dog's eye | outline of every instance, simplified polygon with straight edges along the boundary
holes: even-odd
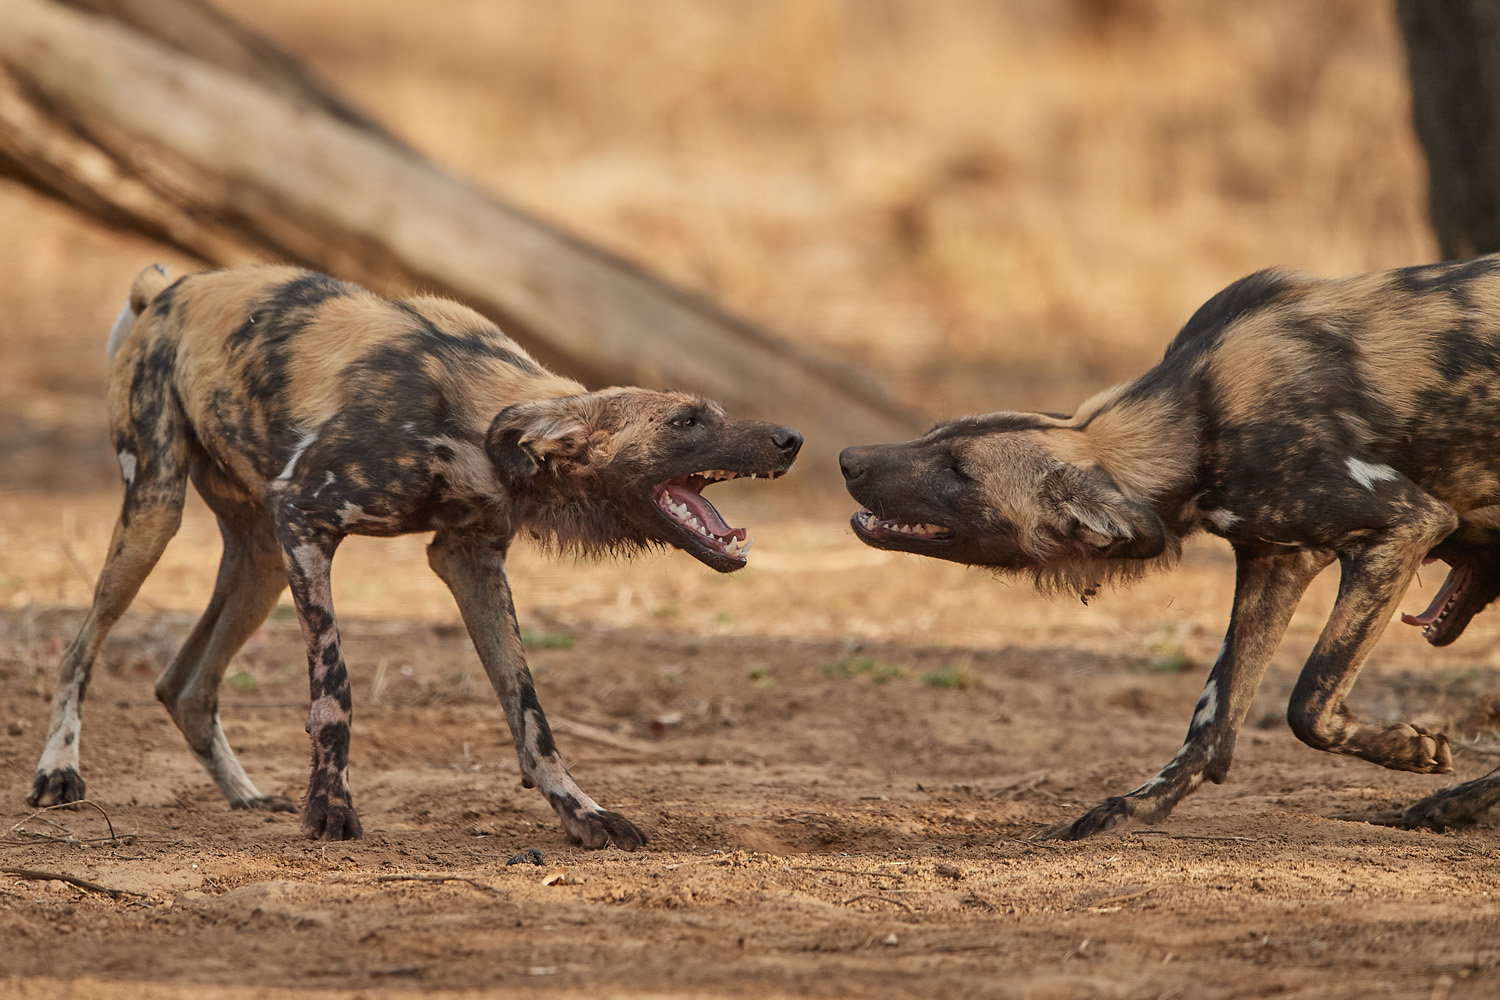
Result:
[[[696,417],[690,416],[685,416],[672,419],[670,423],[673,428],[684,429],[698,426],[700,422]]]

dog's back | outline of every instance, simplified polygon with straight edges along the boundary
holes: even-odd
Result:
[[[393,302],[327,276],[291,267],[270,266],[205,272],[170,283],[151,268],[136,280],[129,308],[139,314],[119,341],[111,387],[112,398],[120,402],[150,386],[180,409],[196,440],[249,496],[259,496],[268,482],[291,471],[300,453],[315,436],[358,428],[368,437],[373,426],[401,417],[393,429],[481,442],[490,419],[502,407],[531,399],[584,392],[576,382],[548,373],[487,319],[459,304],[427,296]],[[110,405],[112,414],[129,414],[129,406]]]
[[[1433,265],[1327,280],[1290,272],[1265,271],[1234,283],[1205,304],[1174,339],[1160,365],[1130,385],[1083,405],[1078,417],[1111,408],[1119,395],[1183,399],[1186,386],[1213,427],[1218,450],[1252,457],[1256,463],[1312,463],[1311,447],[1361,462],[1351,474],[1382,475],[1365,466],[1388,466],[1461,511],[1500,499],[1500,255],[1460,263]]]

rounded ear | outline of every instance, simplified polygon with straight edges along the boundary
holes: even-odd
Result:
[[[496,415],[486,435],[485,450],[503,481],[518,483],[533,477],[555,459],[578,459],[586,449],[589,436],[587,421],[587,395],[550,398],[508,407]]]
[[[1165,525],[1150,505],[1127,498],[1103,473],[1060,463],[1044,477],[1040,490],[1043,508],[1050,514],[1056,531],[1089,547],[1105,558],[1148,559],[1164,554],[1167,542]]]

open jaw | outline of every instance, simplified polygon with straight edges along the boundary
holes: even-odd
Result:
[[[729,526],[711,503],[700,494],[702,490],[713,483],[740,478],[775,479],[783,475],[784,471],[745,473],[722,470],[708,470],[670,478],[657,485],[654,491],[654,499],[658,509],[685,537],[679,545],[692,551],[693,547],[706,550],[708,554],[743,566],[753,542],[744,529]]]
[[[850,523],[858,536],[869,543],[878,545],[892,541],[917,543],[947,541],[955,537],[950,529],[942,525],[891,518],[881,518],[868,509],[862,509],[853,515]]]
[[[1473,579],[1473,571],[1466,563],[1453,566],[1439,591],[1427,609],[1419,615],[1402,614],[1401,620],[1408,625],[1423,626],[1423,637],[1433,645],[1444,645],[1456,638],[1457,633],[1450,637],[1447,633],[1453,624],[1465,625],[1469,619],[1465,618],[1460,622],[1450,622],[1450,616],[1463,603]]]

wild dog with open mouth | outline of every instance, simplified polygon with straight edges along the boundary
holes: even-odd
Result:
[[[1423,774],[1450,771],[1448,739],[1414,725],[1360,721],[1345,706],[1346,696],[1417,569],[1429,553],[1490,572],[1483,528],[1470,525],[1445,547],[1461,513],[1500,503],[1500,255],[1329,281],[1282,271],[1263,271],[1230,285],[1197,310],[1149,373],[1091,398],[1072,417],[1004,412],[947,421],[912,442],[845,449],[840,459],[849,493],[865,507],[851,519],[856,536],[873,546],[1029,574],[1042,589],[1087,594],[1173,562],[1185,537],[1202,528],[1231,542],[1237,561],[1236,591],[1225,643],[1196,706],[1183,748],[1159,773],[1134,791],[1109,799],[1051,835],[1078,839],[1130,820],[1159,821],[1205,779],[1222,783],[1252,697],[1308,583],[1336,558],[1342,569],[1337,603],[1292,693],[1287,719],[1298,738],[1317,748]],[[1420,804],[1407,812],[1407,825],[1438,827],[1462,821],[1500,796],[1499,777],[1494,798],[1460,785],[1435,811]],[[1494,577],[1477,573],[1475,589],[1447,588],[1441,606],[1470,615],[1493,596]]]
[[[680,392],[617,387],[594,392],[543,369],[484,317],[453,302],[427,296],[391,301],[322,275],[283,266],[196,273],[170,283],[159,267],[140,274],[110,337],[109,417],[125,487],[123,504],[90,610],[63,660],[47,738],[28,802],[35,806],[78,801],[85,794],[78,768],[81,706],[95,654],[179,526],[189,477],[217,517],[225,546],[215,591],[205,613],[155,686],[159,697],[232,807],[295,811],[289,799],[261,794],[245,774],[225,738],[217,713],[218,689],[230,658],[263,621],[289,582],[308,651],[312,768],[301,821],[308,836],[334,841],[362,836],[347,779],[352,697],[330,593],[330,560],[343,537],[434,531],[428,562],[453,593],[481,661],[504,707],[526,787],[538,787],[557,812],[568,835],[586,846],[636,848],[648,839],[630,820],[600,807],[570,778],[555,745],[527,668],[504,563],[511,540],[523,531],[558,549],[605,552],[674,545],[721,573],[744,567],[750,542],[744,529],[729,527],[700,492],[711,483],[742,477],[775,478],[788,471],[803,441],[792,428],[729,417],[711,401]]]

